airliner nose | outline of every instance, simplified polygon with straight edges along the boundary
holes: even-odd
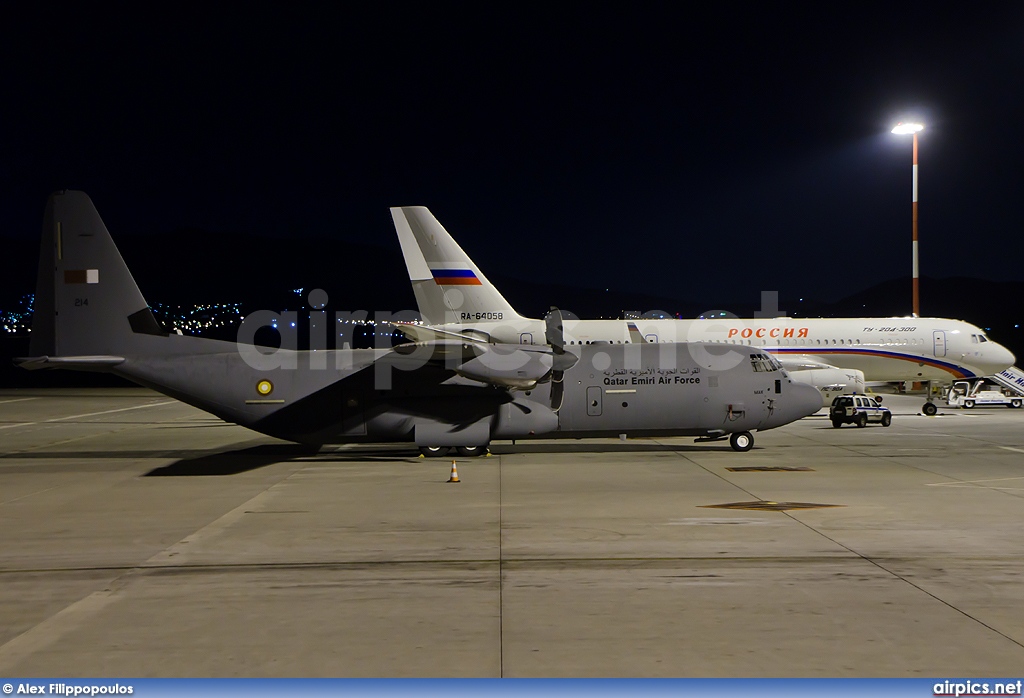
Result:
[[[982,355],[977,362],[981,375],[985,376],[994,375],[1014,365],[1016,360],[1014,354],[1008,349],[1000,344],[993,342],[989,342]]]

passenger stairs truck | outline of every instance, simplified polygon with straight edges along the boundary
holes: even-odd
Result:
[[[951,406],[969,409],[976,407],[991,406],[1006,406],[1012,408],[1020,408],[1024,402],[1024,397],[1007,387],[992,384],[987,381],[990,379],[979,379],[975,381],[955,381],[946,395],[946,403]]]
[[[988,379],[1019,395],[1024,396],[1024,371],[1014,365],[997,374],[988,377]]]

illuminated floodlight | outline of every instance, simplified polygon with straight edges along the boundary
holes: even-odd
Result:
[[[924,126],[918,123],[904,123],[900,122],[890,131],[894,134],[913,134],[923,130]]]

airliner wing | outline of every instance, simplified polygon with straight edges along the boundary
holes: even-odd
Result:
[[[433,342],[446,340],[473,343],[487,343],[478,336],[440,329],[435,327],[405,323],[387,323],[404,334],[409,339],[414,342]]]
[[[835,395],[847,393],[865,393],[865,379],[862,371],[855,369],[844,369],[816,359],[809,355],[781,356],[775,356],[794,381],[812,385],[820,390],[828,403]]]
[[[794,371],[818,369],[827,369],[838,368],[833,365],[826,362],[813,359],[806,355],[784,356],[775,356],[783,368],[790,372]]]

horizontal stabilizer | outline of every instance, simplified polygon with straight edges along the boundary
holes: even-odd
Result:
[[[78,356],[56,357],[45,356],[35,357],[20,357],[14,359],[14,364],[28,370],[34,370],[52,368],[87,370],[101,370],[119,365],[125,361],[125,357],[97,355],[92,356]]]

